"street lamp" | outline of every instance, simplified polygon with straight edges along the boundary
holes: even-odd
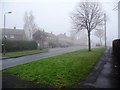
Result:
[[[3,52],[4,56],[5,54],[5,39],[6,41],[5,32],[5,24],[6,18],[6,14],[11,14],[13,12],[6,12],[4,15],[4,39]]]
[[[105,50],[107,46],[106,43],[106,14],[104,14],[104,23],[105,35]]]

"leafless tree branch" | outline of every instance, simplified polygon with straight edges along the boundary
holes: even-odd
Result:
[[[89,43],[88,41],[89,45],[89,51],[91,51],[90,40],[90,32],[94,29],[103,25],[103,21],[104,21],[103,15],[104,15],[102,11],[99,3],[97,2],[81,2],[78,4],[78,8],[77,6],[76,11],[71,14],[72,23],[75,30],[76,29],[78,31],[83,30],[87,30],[88,32],[88,37],[89,41],[88,39]]]

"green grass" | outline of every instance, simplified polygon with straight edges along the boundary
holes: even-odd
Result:
[[[3,73],[6,73],[15,75],[20,78],[24,80],[33,81],[37,83],[43,84],[47,84],[52,85],[58,88],[65,87],[71,87],[78,83],[78,82],[83,81],[84,81],[90,72],[93,68],[96,63],[100,58],[104,51],[104,49],[103,48],[99,49],[94,49],[90,52],[89,52],[86,50],[77,51],[61,55],[44,59],[36,61],[31,62],[26,64],[20,65],[3,70]]]
[[[31,50],[25,51],[15,52],[11,52],[5,53],[6,54],[1,56],[5,57],[13,57],[26,55],[38,53],[42,52],[46,52],[48,50],[46,49],[42,50]]]

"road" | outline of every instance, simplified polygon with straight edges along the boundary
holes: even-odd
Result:
[[[17,58],[13,58],[1,60],[0,62],[2,62],[2,64],[1,63],[0,66],[2,65],[2,67],[1,69],[4,69],[18,65],[26,63],[33,61],[38,60],[45,58],[46,58],[58,55],[70,52],[79,50],[87,48],[88,47],[83,46],[85,47],[80,47],[76,46],[78,47],[71,47],[63,48],[59,48],[49,49],[48,52],[41,53],[32,55],[25,56]]]

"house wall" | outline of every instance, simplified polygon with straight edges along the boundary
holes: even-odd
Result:
[[[22,29],[5,29],[5,36],[7,40],[26,40],[26,36],[24,30]],[[4,29],[0,29],[0,30],[2,33],[2,38],[4,38]]]

